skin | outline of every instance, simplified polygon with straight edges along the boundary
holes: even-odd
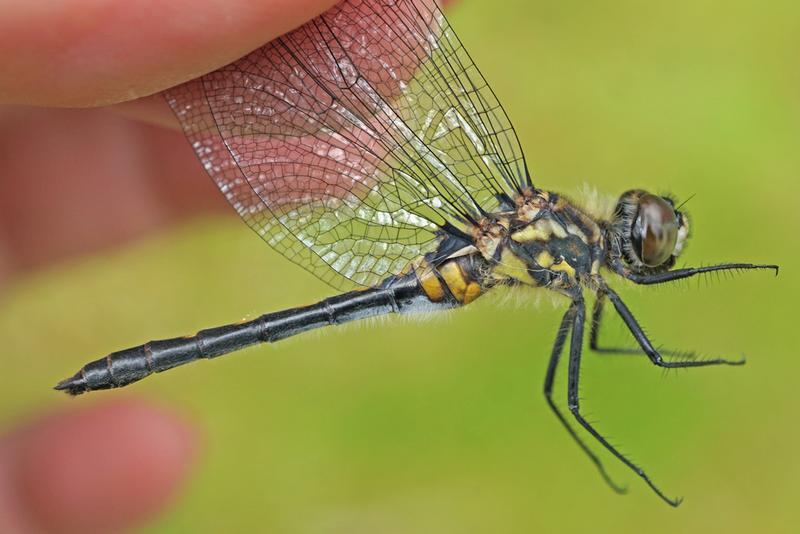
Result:
[[[182,417],[165,408],[144,401],[118,398],[114,400],[67,407],[20,423],[0,438],[0,531],[6,533],[49,532],[116,532],[133,526],[152,516],[171,500],[192,465],[198,445],[194,430]]]
[[[248,0],[177,0],[166,3],[156,0],[138,0],[127,2],[111,0],[60,0],[55,2],[39,1],[3,2],[0,7],[0,63],[4,66],[0,90],[0,102],[66,107],[84,107],[114,104],[148,96],[218,68],[305,22],[334,4],[334,0],[274,0],[255,2]]]

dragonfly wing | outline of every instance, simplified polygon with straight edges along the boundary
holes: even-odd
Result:
[[[203,165],[241,217],[272,247],[335,287],[369,286],[403,269],[410,261],[436,249],[444,233],[465,232],[486,212],[493,211],[529,183],[523,155],[508,117],[436,5],[430,0],[349,0],[226,67],[167,91],[167,97]]]

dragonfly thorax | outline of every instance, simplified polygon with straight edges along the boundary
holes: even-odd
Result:
[[[474,247],[491,266],[491,281],[506,283],[548,287],[568,284],[574,285],[597,274],[603,255],[603,233],[599,225],[590,217],[557,194],[532,188],[526,190],[515,199],[515,210],[493,214],[479,223],[474,234]]]

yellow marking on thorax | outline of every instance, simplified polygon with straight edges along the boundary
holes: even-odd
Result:
[[[557,263],[553,257],[548,251],[544,250],[536,256],[535,260],[540,267],[553,271],[565,272],[571,277],[575,278],[575,270],[565,259]]]
[[[564,238],[569,234],[561,225],[551,219],[545,218],[537,221],[512,234],[511,237],[514,241],[521,243],[536,241],[545,241],[554,236],[558,238]]]
[[[560,263],[554,264],[548,269],[555,271],[566,272],[571,278],[575,278],[576,272],[574,268],[565,260],[562,260]]]
[[[561,239],[567,237],[568,233],[560,224],[553,220],[548,220],[550,225],[552,234]]]
[[[577,227],[576,227],[574,232],[571,228],[570,233],[573,233],[589,244],[597,243],[600,240],[601,236],[600,228],[595,221],[580,210],[576,210],[572,215],[579,217],[584,226],[590,230],[590,235],[587,236],[584,231]]]
[[[567,228],[568,233],[576,236],[581,239],[584,243],[588,243],[587,237],[583,231],[576,225],[570,223]]]
[[[510,250],[507,248],[502,251],[500,261],[493,269],[493,273],[531,285],[537,285],[529,273],[527,264]]]
[[[555,261],[551,254],[548,251],[544,250],[538,254],[535,259],[538,265],[548,270]]]
[[[518,231],[511,235],[511,239],[517,242],[522,243],[540,240],[545,240],[549,237],[550,233],[544,231],[538,226],[531,224]]]

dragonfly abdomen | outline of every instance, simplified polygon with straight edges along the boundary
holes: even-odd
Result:
[[[404,275],[390,277],[377,287],[345,293],[325,299],[313,305],[285,310],[263,315],[254,320],[201,330],[196,335],[154,341],[112,353],[86,365],[72,377],[60,382],[55,388],[76,395],[95,390],[119,388],[140,380],[152,374],[201,359],[213,358],[260,343],[270,343],[314,329],[392,313],[409,313],[454,307],[463,302],[448,295],[435,300],[430,297],[417,273],[411,272]],[[454,270],[449,276],[452,280],[456,279]]]
[[[486,276],[489,272],[488,264],[479,254],[473,253],[450,258],[436,266],[431,265],[425,259],[415,263],[414,269],[418,282],[427,298],[434,303],[448,302],[452,305],[463,305],[468,304],[483,294],[486,288]]]

